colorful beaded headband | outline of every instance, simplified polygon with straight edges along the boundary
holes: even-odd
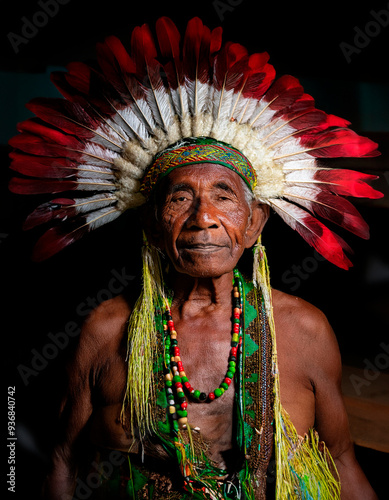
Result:
[[[181,166],[208,163],[216,164],[224,166],[236,172],[245,182],[252,191],[256,184],[256,175],[254,170],[248,159],[238,150],[222,142],[209,138],[189,138],[165,150],[157,156],[155,160],[149,168],[141,182],[140,192],[147,198],[155,187],[160,179],[167,175],[174,169]]]

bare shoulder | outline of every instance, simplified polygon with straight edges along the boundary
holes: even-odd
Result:
[[[324,313],[318,308],[305,300],[278,290],[272,290],[273,309],[275,320],[284,327],[288,325],[287,333],[293,334],[294,337],[298,336],[311,337],[318,341],[327,335],[332,334],[332,330]]]
[[[280,355],[288,353],[289,358],[294,354],[298,360],[300,366],[304,365],[309,372],[314,372],[315,376],[319,375],[321,371],[326,372],[332,371],[334,375],[338,376],[340,364],[340,355],[336,337],[324,313],[315,306],[302,299],[277,290],[273,290],[273,307],[278,351]]]
[[[131,307],[127,298],[123,295],[118,296],[103,302],[89,314],[82,327],[76,348],[76,352],[71,361],[73,368],[78,366],[82,371],[95,370],[106,364],[109,359],[117,356],[124,338],[127,322],[131,312]]]
[[[131,311],[131,307],[128,298],[123,295],[120,295],[109,300],[103,302],[95,309],[89,315],[84,324],[84,330],[93,336],[93,334],[104,337],[112,335],[116,330],[115,326],[119,325],[127,320]]]

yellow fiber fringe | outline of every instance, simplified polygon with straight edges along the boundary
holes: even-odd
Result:
[[[128,370],[126,393],[121,414],[122,421],[126,422],[126,414],[129,410],[130,418],[130,431],[132,436],[136,427],[138,427],[141,439],[149,432],[154,431],[155,407],[156,398],[153,373],[153,365],[157,358],[157,345],[158,341],[155,322],[155,307],[159,302],[160,298],[165,299],[161,266],[158,252],[155,247],[149,245],[144,234],[144,243],[142,251],[143,271],[143,284],[142,291],[135,305],[131,315],[128,327],[128,350],[127,354]]]
[[[255,250],[254,257],[253,282],[261,289],[264,299],[273,344],[272,361],[274,380],[274,422],[276,435],[275,439],[276,473],[276,500],[315,499],[326,500],[340,500],[340,486],[339,479],[334,462],[324,443],[319,441],[319,437],[316,431],[312,430],[304,437],[298,436],[297,432],[287,413],[283,408],[281,404],[276,342],[269,271],[265,250],[259,237]]]

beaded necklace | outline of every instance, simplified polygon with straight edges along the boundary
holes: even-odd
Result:
[[[227,391],[233,380],[235,375],[238,351],[238,347],[242,343],[243,327],[242,315],[243,307],[242,299],[243,295],[243,286],[241,276],[238,270],[234,270],[233,289],[233,311],[231,345],[228,361],[227,371],[219,387],[207,394],[193,388],[186,375],[180,354],[177,337],[177,332],[174,325],[169,304],[166,305],[166,309],[163,320],[163,327],[165,334],[165,386],[168,405],[168,411],[173,424],[173,428],[176,432],[180,429],[186,429],[188,422],[187,414],[188,403],[187,396],[198,402],[205,402],[209,403],[222,396],[226,390]]]

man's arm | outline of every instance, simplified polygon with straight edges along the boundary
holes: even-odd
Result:
[[[94,317],[95,313],[93,313],[83,326],[75,352],[67,366],[67,390],[61,405],[59,421],[59,434],[57,438],[57,443],[53,451],[51,468],[44,485],[44,500],[66,500],[73,497],[78,469],[78,463],[83,454],[79,446],[82,439],[83,432],[93,411],[92,398],[92,384],[95,377],[96,368],[95,361],[98,357],[98,342],[96,342],[96,322]]]
[[[377,497],[357,461],[355,456],[353,444],[350,433],[348,419],[341,391],[341,358],[337,342],[334,334],[324,315],[317,310],[315,322],[316,326],[315,340],[313,350],[312,381],[315,393],[316,417],[315,425],[320,437],[326,444],[335,462],[339,474],[341,485],[341,500],[377,500]]]

